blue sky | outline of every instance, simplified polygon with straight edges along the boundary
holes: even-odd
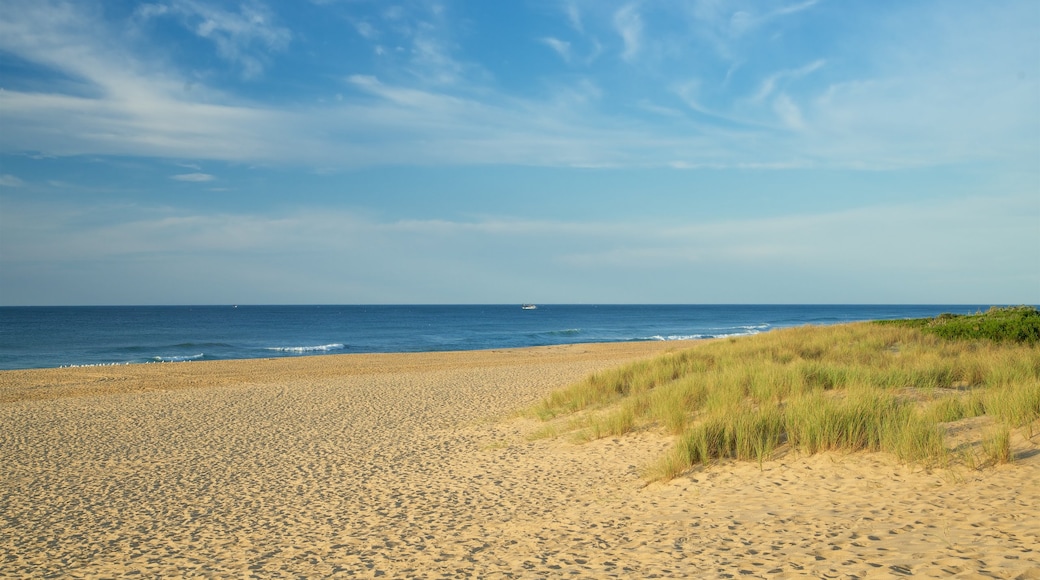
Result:
[[[117,1],[0,0],[0,304],[442,303],[1040,303],[1040,2],[1028,1],[669,1],[551,0],[410,2],[347,0],[202,2],[197,0]]]

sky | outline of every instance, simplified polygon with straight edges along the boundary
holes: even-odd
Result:
[[[0,0],[0,305],[188,304],[809,303],[1040,304],[1040,4],[1034,0],[774,0],[463,0],[123,1]]]

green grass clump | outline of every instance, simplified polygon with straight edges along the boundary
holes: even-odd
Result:
[[[995,417],[1013,427],[1031,426],[1040,416],[1040,381],[1033,381],[1022,385],[1014,384],[1005,385],[987,391],[983,403],[987,414]]]
[[[728,459],[764,462],[784,448],[804,453],[869,451],[891,453],[902,461],[943,465],[952,459],[943,442],[943,424],[985,414],[1009,429],[1023,428],[1031,435],[1040,422],[1040,346],[1029,341],[948,340],[913,325],[858,323],[837,326],[788,328],[738,340],[710,341],[690,350],[600,373],[549,396],[531,411],[552,426],[555,434],[573,433],[582,440],[621,435],[641,429],[659,429],[678,437],[672,449],[648,469],[648,477],[665,480],[696,466]],[[991,311],[996,318],[1007,318],[1007,309]],[[995,452],[986,452],[993,462],[1002,461]],[[985,315],[976,322],[987,328]],[[1003,443],[986,443],[997,450]]]
[[[587,430],[587,438],[592,439],[596,439],[613,436],[620,436],[630,432],[633,428],[635,423],[635,415],[634,410],[631,405],[624,405],[619,408],[611,411],[603,415],[590,418]]]
[[[965,396],[956,394],[940,398],[933,401],[927,406],[924,415],[928,420],[938,423],[952,422],[967,418],[977,417],[986,414],[985,399],[984,391],[976,390]]]
[[[658,385],[670,382],[688,374],[707,370],[713,367],[715,363],[713,359],[694,352],[684,352],[673,355],[668,355],[654,361],[646,361],[632,364],[621,368],[593,374],[585,380],[561,391],[555,392],[535,408],[535,413],[544,420],[552,418],[560,414],[570,413],[591,407],[600,406],[614,402],[623,397],[648,391]]]
[[[1006,425],[1002,425],[992,432],[983,440],[982,445],[984,452],[986,458],[995,464],[1005,464],[1014,461],[1010,446],[1010,428]]]

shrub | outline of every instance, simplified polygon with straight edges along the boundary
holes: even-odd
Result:
[[[945,313],[933,318],[884,321],[878,321],[879,324],[897,325],[918,328],[946,339],[963,340],[987,339],[999,342],[1003,341],[1032,344],[1040,344],[1040,313],[1035,306],[1013,306],[1011,307],[991,307],[987,312],[970,315],[958,315]]]

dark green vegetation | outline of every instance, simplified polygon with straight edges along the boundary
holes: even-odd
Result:
[[[947,328],[949,315],[931,320],[784,329],[746,338],[707,342],[696,348],[597,374],[547,397],[531,411],[547,423],[543,436],[571,433],[584,440],[654,429],[678,436],[672,450],[647,469],[646,476],[665,480],[696,466],[726,459],[765,461],[783,452],[874,451],[889,453],[903,461],[933,465],[960,463],[974,467],[1013,460],[1010,434],[1014,428],[1031,438],[1040,420],[1040,348],[1028,330],[1037,318],[1036,309],[1019,307],[965,317],[969,331],[956,331],[957,340],[938,336],[933,328]],[[947,424],[980,416],[985,429],[976,441],[949,447],[945,439]]]
[[[992,307],[987,312],[968,315],[942,314],[935,318],[878,321],[878,324],[901,326],[920,329],[926,332],[945,338],[955,340],[978,340],[983,339],[1033,344],[1040,344],[1040,312],[1034,306],[1015,306],[1013,307]]]

